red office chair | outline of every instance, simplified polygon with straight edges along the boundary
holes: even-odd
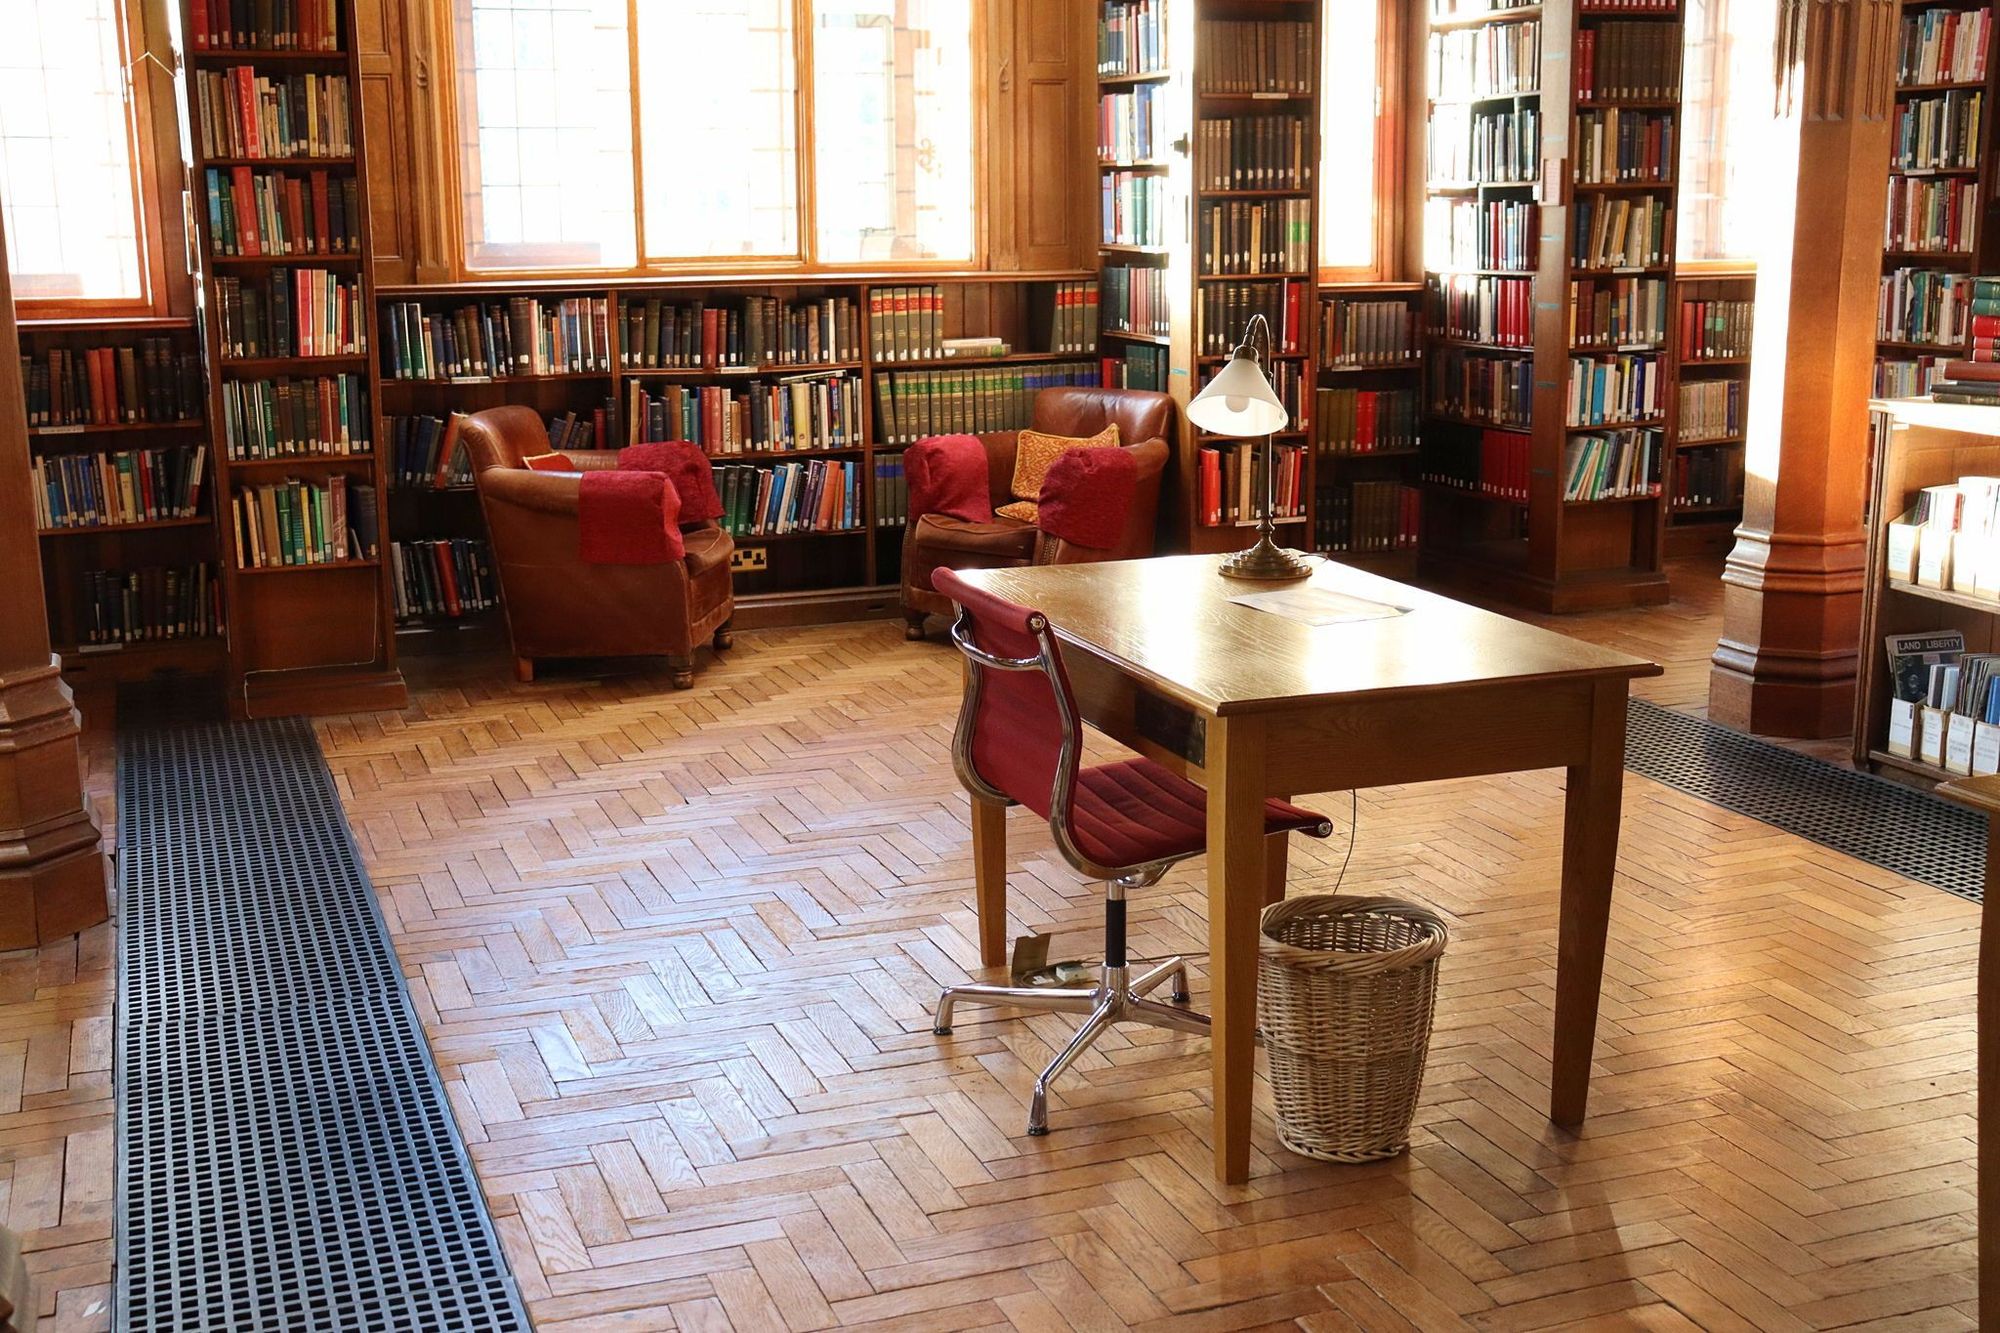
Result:
[[[1058,850],[1078,871],[1106,882],[1105,956],[1096,986],[1064,989],[975,984],[948,987],[941,993],[934,1031],[949,1036],[957,1000],[1088,1014],[1081,1027],[1034,1083],[1028,1134],[1047,1134],[1046,1089],[1108,1026],[1121,1019],[1207,1036],[1208,1017],[1147,998],[1164,980],[1174,978],[1173,1000],[1188,1000],[1185,961],[1176,956],[1131,979],[1126,958],[1126,893],[1156,883],[1172,865],[1206,850],[1206,794],[1201,788],[1144,757],[1080,769],[1081,725],[1057,641],[1044,615],[976,589],[952,570],[939,568],[933,585],[960,608],[951,637],[972,664],[954,738],[954,765],[961,783],[982,798],[1025,806],[1049,821]],[[1322,839],[1332,832],[1327,818],[1276,799],[1265,802],[1266,833],[1303,832]]]

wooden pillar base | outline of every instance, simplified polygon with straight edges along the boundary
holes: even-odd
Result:
[[[0,951],[39,947],[107,920],[107,861],[100,847],[99,829],[83,798],[78,742],[80,719],[53,657],[46,665],[0,676]]]
[[[1715,721],[1755,734],[1814,739],[1844,736],[1852,729],[1866,553],[1865,538],[1789,540],[1743,531],[1724,569],[1724,628],[1710,663],[1709,715]]]

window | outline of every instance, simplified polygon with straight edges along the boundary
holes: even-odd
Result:
[[[458,0],[460,180],[468,266],[477,269],[626,269],[718,260],[826,265],[971,260],[974,256],[975,144],[970,0]]]
[[[1761,167],[1766,161],[1774,115],[1773,60],[1777,6],[1769,0],[1687,0],[1684,50],[1681,171],[1677,233],[1677,257],[1683,262],[1740,265],[1754,264],[1759,231],[1769,220]]]
[[[1396,103],[1383,83],[1384,15],[1379,0],[1342,0],[1322,6],[1323,42],[1319,178],[1320,200],[1320,268],[1349,276],[1378,276],[1384,265],[1394,209],[1391,158],[1380,143],[1383,109]]]
[[[0,45],[0,197],[15,298],[19,301],[93,307],[144,305],[148,300],[147,229],[136,152],[137,130],[125,72],[128,61],[121,0],[65,0],[61,4],[0,0],[0,28],[9,35]]]

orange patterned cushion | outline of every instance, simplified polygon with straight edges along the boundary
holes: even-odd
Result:
[[[1039,500],[1048,469],[1064,451],[1073,448],[1119,447],[1120,443],[1119,427],[1114,423],[1088,439],[1057,436],[1030,430],[1018,431],[1016,460],[1011,486],[1012,494],[1020,500]]]
[[[1029,500],[1018,500],[994,510],[996,516],[1011,519],[1030,524],[1038,522],[1038,502]]]

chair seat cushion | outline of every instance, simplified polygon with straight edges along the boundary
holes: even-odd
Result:
[[[1147,759],[1139,758],[1079,770],[1072,799],[1071,828],[1078,852],[1105,868],[1133,868],[1155,861],[1182,858],[1202,853],[1207,843],[1206,793],[1202,788]],[[1266,833],[1298,831],[1325,838],[1332,829],[1327,817],[1275,799],[1264,802]]]

